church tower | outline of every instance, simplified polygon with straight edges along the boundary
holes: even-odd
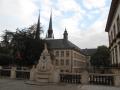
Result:
[[[47,38],[55,39],[54,38],[52,26],[52,12],[51,12],[49,24],[47,35]]]
[[[40,24],[40,11],[39,14],[38,19],[37,26],[35,34],[35,39],[38,40],[40,39],[40,33],[41,29]]]
[[[66,27],[63,35],[63,39],[65,40],[68,40],[68,34],[66,29]]]

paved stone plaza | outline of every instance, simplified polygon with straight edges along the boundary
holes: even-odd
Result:
[[[16,80],[4,79],[0,79],[0,90],[120,90],[120,87],[116,87],[102,86],[98,85],[100,86],[94,85],[82,85],[68,84],[52,84],[48,83],[50,84],[46,84],[32,85],[31,83],[31,85],[27,83],[29,81],[20,80]]]

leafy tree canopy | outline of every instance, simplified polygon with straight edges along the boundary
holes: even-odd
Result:
[[[99,46],[97,49],[96,53],[91,56],[91,61],[90,59],[91,65],[93,65],[95,67],[109,67],[110,65],[110,60],[109,56],[110,58],[110,53],[108,48],[105,46]]]
[[[35,24],[33,25],[28,28],[20,29],[16,29],[16,32],[14,32],[6,31],[4,35],[3,34],[3,39],[2,43],[3,45],[1,46],[2,50],[1,48],[0,52],[2,55],[1,58],[4,58],[4,56],[5,55],[12,56],[13,57],[12,64],[14,64],[22,66],[26,66],[35,64],[38,60],[40,56],[40,55],[43,50],[44,44],[43,46],[44,40],[41,39],[37,40],[35,38],[36,29],[35,31],[36,24]],[[39,31],[42,32],[42,30]],[[8,63],[10,63],[9,60]],[[3,52],[4,54],[3,56]]]

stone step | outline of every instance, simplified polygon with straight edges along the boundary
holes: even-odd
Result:
[[[40,79],[42,78],[35,80],[38,82],[43,82],[41,83],[48,82],[50,81],[47,79]]]
[[[37,78],[49,78],[49,75],[36,75]]]
[[[39,75],[49,75],[51,73],[47,72],[35,72]]]

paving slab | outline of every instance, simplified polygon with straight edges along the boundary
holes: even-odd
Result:
[[[99,85],[87,85],[73,84],[58,83],[57,84],[53,83],[43,83],[33,82],[25,80],[19,80],[5,79],[0,79],[0,90],[120,90],[120,87],[105,86]]]

